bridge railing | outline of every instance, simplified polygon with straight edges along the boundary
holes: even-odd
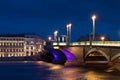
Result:
[[[80,42],[75,42],[71,43],[71,45],[76,46],[82,45],[80,46],[84,45],[82,46],[86,45],[97,46],[113,46],[120,47],[120,41],[92,41],[92,43],[89,41],[84,41]]]
[[[62,42],[56,43],[58,42],[53,42],[53,46],[66,46],[68,44],[66,42]]]
[[[93,42],[87,41],[82,41],[78,42],[73,42],[69,44],[72,46],[91,46],[89,45],[94,46],[109,46],[107,47],[111,46],[116,47],[120,47],[120,41],[91,41]],[[53,46],[67,46],[67,43],[65,42],[60,43],[54,42],[53,41]]]

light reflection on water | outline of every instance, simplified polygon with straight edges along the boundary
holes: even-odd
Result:
[[[114,75],[116,74],[112,75],[114,74],[104,72],[104,70],[100,70],[90,69],[86,69],[82,67],[72,67],[68,66],[66,67],[58,65],[56,65],[50,64],[52,65],[48,64],[46,65],[49,66],[48,71],[52,72],[47,76],[47,80],[120,80],[120,76],[118,75]]]
[[[99,70],[91,69],[86,69],[82,67],[65,66],[58,65],[42,62],[41,61],[35,62],[28,62],[24,61],[26,62],[6,62],[0,63],[0,80],[120,80],[120,76],[118,75],[104,72],[104,69],[103,71]]]

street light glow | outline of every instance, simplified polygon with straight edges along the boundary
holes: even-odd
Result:
[[[50,37],[49,35],[48,40],[51,41],[52,39],[51,35]]]
[[[58,31],[56,31],[58,30],[54,31],[54,40],[57,41]]]
[[[72,26],[72,24],[70,22],[68,25],[67,23],[67,28]]]
[[[66,28],[67,26],[67,43],[69,44],[71,41],[71,28],[72,24],[70,23],[68,24],[67,24]]]
[[[54,34],[57,34],[58,33],[57,29],[55,32],[54,30]]]
[[[96,15],[93,15],[92,18],[92,20],[95,20],[96,19]]]
[[[103,36],[102,35],[101,40],[104,41],[105,37]]]
[[[92,18],[92,22],[93,30],[92,35],[93,33],[93,40],[95,40],[95,23],[96,15],[94,15],[90,18]]]

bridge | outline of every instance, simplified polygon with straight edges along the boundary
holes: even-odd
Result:
[[[84,64],[82,63],[87,64],[109,64],[120,63],[120,41],[91,41],[93,42],[87,41],[83,41],[79,42],[73,42],[69,44],[68,44],[64,42],[61,43],[53,42],[52,47],[53,45],[54,55],[53,53],[54,61],[55,62],[63,60],[63,58],[59,56],[61,55],[59,54],[64,54],[61,56],[66,56],[64,58],[64,61],[66,61],[66,63],[77,64]],[[57,56],[57,60],[56,58]],[[62,58],[60,59],[58,58]]]
[[[70,43],[70,46],[99,46],[112,47],[120,47],[120,41],[91,41],[93,42],[87,41],[82,41],[80,42],[74,42]],[[58,42],[53,42],[53,46],[67,46],[67,43],[66,42],[56,43]]]

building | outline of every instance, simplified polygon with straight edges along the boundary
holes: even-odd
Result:
[[[1,34],[0,37],[0,57],[20,57],[29,56],[33,56],[38,54],[44,50],[44,46],[46,42],[46,41],[39,36],[40,35],[32,34]]]

